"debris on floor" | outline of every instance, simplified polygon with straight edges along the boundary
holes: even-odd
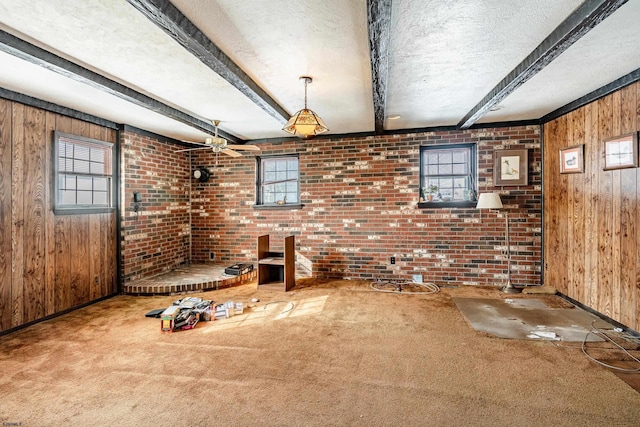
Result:
[[[213,313],[215,301],[209,300],[204,300],[198,297],[189,297],[175,301],[172,306],[166,308],[160,315],[161,321],[161,331],[166,332],[193,329],[199,321],[209,321],[214,319]]]
[[[244,274],[246,274],[252,271],[253,271],[253,264],[247,263],[242,263],[240,264],[235,264],[226,268],[225,268],[224,272],[226,275],[237,276]]]
[[[235,315],[243,314],[244,310],[244,303],[240,302],[228,301],[221,304],[217,304],[212,300],[204,300],[198,297],[188,297],[175,301],[169,308],[153,310],[144,315],[147,317],[157,317],[161,318],[161,332],[169,332],[192,329],[201,321],[212,321],[216,319],[220,319],[229,318]]]
[[[214,312],[215,319],[227,318],[231,317],[235,315],[243,314],[244,309],[244,305],[242,302],[238,302],[228,301],[223,304],[219,304],[215,306],[215,314]]]
[[[527,286],[523,288],[522,293],[525,294],[548,294],[553,295],[557,294],[557,290],[554,287],[546,285],[542,285],[544,286]]]

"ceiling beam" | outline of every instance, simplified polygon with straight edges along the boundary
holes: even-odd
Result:
[[[23,94],[0,87],[0,98],[17,102],[22,104],[69,117],[90,123],[96,124],[100,126],[116,130],[119,128],[117,123],[73,109]]]
[[[215,127],[211,124],[172,107],[81,66],[14,36],[0,29],[0,50],[33,64],[40,66],[70,79],[84,84],[172,119],[209,134],[215,134]],[[219,132],[224,138],[240,143],[242,140],[232,135]]]
[[[640,68],[639,68],[621,77],[616,80],[597,89],[561,107],[547,114],[540,119],[541,124],[544,124],[548,122],[586,105],[636,82],[640,81]]]
[[[391,6],[392,0],[367,0],[368,33],[369,37],[372,78],[375,133],[382,134],[384,130],[386,99],[389,67],[388,63],[391,20]]]
[[[284,126],[291,116],[291,115],[273,99],[201,31],[183,14],[172,4],[167,0],[126,0],[133,6],[164,31],[188,51],[195,56],[217,74],[237,89],[244,95]]]
[[[570,15],[528,56],[495,87],[462,119],[458,126],[463,129],[471,126],[509,95],[549,64],[574,43],[627,2],[629,0],[587,0]]]

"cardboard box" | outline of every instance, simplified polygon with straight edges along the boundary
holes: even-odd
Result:
[[[164,310],[160,317],[161,317],[161,332],[171,332],[174,328],[175,318],[180,312],[180,307],[176,305],[172,305]]]
[[[234,305],[234,315],[236,315],[243,314],[244,306],[242,302],[235,302]]]

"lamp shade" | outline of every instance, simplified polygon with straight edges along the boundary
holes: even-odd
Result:
[[[290,118],[282,130],[304,139],[310,139],[329,130],[321,118],[313,111],[307,108],[307,85],[313,81],[311,77],[307,76],[301,76],[300,79],[304,84],[305,89],[304,108],[300,110]]]
[[[476,208],[479,209],[501,209],[503,206],[500,197],[498,193],[481,193]]]
[[[283,129],[283,130],[304,139],[309,139],[315,136],[328,131],[329,130],[321,118],[316,113],[309,109],[304,108],[291,117]]]

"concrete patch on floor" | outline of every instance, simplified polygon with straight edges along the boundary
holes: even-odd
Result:
[[[497,299],[467,298],[452,298],[459,310],[475,330],[485,332],[500,338],[516,339],[572,341],[582,342],[586,336],[586,341],[603,341],[600,337],[593,334],[587,336],[593,321],[596,327],[612,327],[608,323],[586,311],[577,307],[567,308],[550,308],[539,299],[530,298]]]

